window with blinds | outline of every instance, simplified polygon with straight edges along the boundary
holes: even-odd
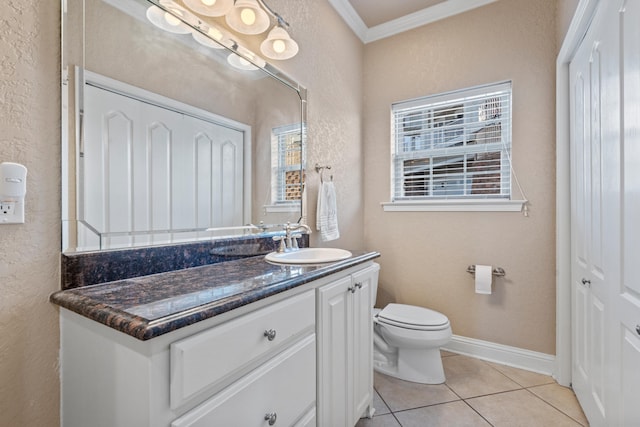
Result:
[[[272,129],[272,204],[275,205],[299,205],[302,196],[303,166],[301,163],[303,158],[303,138],[300,124],[285,126]],[[304,132],[304,127],[302,127],[302,132]]]
[[[511,82],[504,82],[400,102],[392,105],[392,202],[449,199],[509,199],[511,195],[510,153],[511,147]]]

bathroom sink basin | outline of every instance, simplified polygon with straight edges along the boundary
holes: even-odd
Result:
[[[347,250],[336,248],[301,248],[303,249],[293,250],[289,252],[272,252],[266,255],[265,259],[270,262],[282,264],[315,264],[339,261],[351,257],[352,253]]]

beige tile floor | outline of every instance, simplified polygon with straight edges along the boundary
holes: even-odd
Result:
[[[355,427],[439,427],[487,426],[502,427],[524,427],[589,426],[587,421],[571,389],[558,385],[552,377],[442,351],[446,380],[444,385],[424,385],[399,380],[375,372],[374,385],[376,392],[374,399],[375,415],[372,419],[361,419]]]

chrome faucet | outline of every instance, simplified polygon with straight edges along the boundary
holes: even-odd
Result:
[[[305,224],[292,224],[288,223],[284,225],[285,236],[279,237],[274,237],[274,240],[280,240],[281,242],[279,247],[278,252],[284,252],[299,249],[297,239],[303,235],[293,233],[299,230],[303,230],[307,234],[311,234],[312,232],[311,228]]]

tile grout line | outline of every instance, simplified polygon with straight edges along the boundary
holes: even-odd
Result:
[[[465,400],[462,399],[458,399],[454,400],[442,402],[441,402],[428,405],[419,406],[411,408],[403,409],[395,411],[392,411],[393,414],[398,413],[412,411],[416,409],[421,409],[433,407],[457,402],[461,402]]]
[[[562,410],[551,403],[542,398],[531,391],[530,388],[538,387],[555,383],[554,381],[548,383],[529,386],[528,387],[523,385],[515,379],[511,377],[485,361],[486,365],[498,372],[511,381],[517,384],[522,387],[521,390],[525,390],[527,391],[541,401],[555,409],[572,420],[576,421],[580,425],[584,427],[584,425],[579,421],[575,419],[571,416]],[[493,394],[498,394],[497,392]]]
[[[384,399],[380,393],[374,388],[374,392],[378,394],[378,396],[383,402],[389,410],[389,412],[393,417],[396,421],[400,427],[402,427],[402,425],[397,417],[396,418],[395,411],[392,411],[389,405]],[[375,413],[374,416],[375,418]]]
[[[477,414],[484,420],[486,421],[489,426],[494,427],[494,425],[478,411],[465,400],[463,399],[462,401],[473,411]]]
[[[585,427],[583,423],[578,420],[574,418],[573,417],[554,405],[536,394],[528,388],[525,388],[525,390],[546,404],[552,407],[569,418],[577,423],[582,426]],[[530,388],[532,388],[537,386],[533,386]]]
[[[479,416],[489,424],[489,426],[494,427],[492,423],[488,420],[474,408],[463,398],[448,385],[445,379],[444,385],[454,394],[458,397],[460,398],[460,400]]]

